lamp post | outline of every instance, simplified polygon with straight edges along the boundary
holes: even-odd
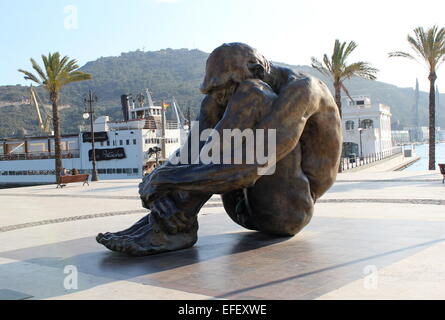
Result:
[[[364,159],[363,158],[362,145],[362,129],[363,131],[362,124],[360,118],[359,119],[359,124],[358,129],[360,137],[360,160]]]
[[[96,161],[95,144],[94,125],[93,120],[94,122],[94,110],[93,103],[97,102],[98,100],[96,95],[90,90],[88,96],[84,99],[85,109],[83,116],[84,120],[90,119],[91,132],[92,152],[92,177],[91,181],[99,181],[99,179],[96,168]]]

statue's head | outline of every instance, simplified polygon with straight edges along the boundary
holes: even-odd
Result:
[[[210,55],[207,61],[206,68],[206,74],[203,82],[201,86],[201,92],[205,94],[213,93],[213,91],[228,90],[248,79],[264,79],[265,74],[270,72],[271,67],[269,61],[264,58],[257,50],[243,43],[228,43],[216,48]]]

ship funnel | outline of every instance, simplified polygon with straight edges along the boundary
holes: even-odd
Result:
[[[129,95],[123,95],[121,96],[121,100],[123,116],[124,121],[128,121],[129,119]]]

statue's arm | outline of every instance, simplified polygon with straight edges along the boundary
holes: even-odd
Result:
[[[213,97],[209,95],[206,95],[203,100],[201,104],[200,112],[198,118],[195,122],[199,124],[199,135],[201,135],[202,131],[210,128],[214,128],[221,119],[223,115],[225,110],[225,106],[219,105]],[[188,134],[187,141],[181,148],[176,151],[176,156],[180,157],[181,152],[187,152],[188,158],[186,163],[191,163],[191,148],[192,140],[191,133]],[[206,141],[202,141],[199,146],[199,150],[201,150]],[[167,162],[166,166],[177,166],[169,162]]]
[[[202,101],[199,115],[197,121],[199,125],[199,135],[204,130],[210,128],[214,128],[223,116],[226,107],[219,105],[213,97],[207,94]],[[156,186],[152,183],[153,177],[157,176],[158,178],[160,172],[170,172],[170,174],[181,174],[184,170],[183,166],[171,163],[169,160],[162,166],[158,167],[151,173],[143,178],[143,182],[139,186],[139,191],[141,195],[150,195],[156,196]],[[180,158],[180,153],[185,152],[188,156],[187,163],[191,163],[191,134],[188,134],[187,141],[181,148],[176,151],[177,156]],[[199,151],[205,143],[205,142],[200,142]]]
[[[223,130],[237,128],[242,130],[246,128],[257,129],[276,129],[276,153],[275,162],[280,161],[296,147],[309,117],[317,111],[321,94],[310,77],[293,81],[286,86],[277,97],[268,86],[251,84],[262,82],[250,80],[242,84],[237,92],[232,98],[223,117],[214,129],[223,137]],[[256,164],[218,164],[194,165],[188,164],[171,167],[161,167],[152,177],[150,184],[156,188],[215,193],[223,193],[242,188],[252,186],[261,176],[258,171],[264,166]],[[254,119],[254,113],[262,108],[257,103],[272,104],[271,111],[259,119]]]

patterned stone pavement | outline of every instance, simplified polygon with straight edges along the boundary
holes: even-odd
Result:
[[[445,245],[445,186],[440,183],[440,175],[428,172],[416,173],[397,172],[373,173],[340,173],[337,184],[318,202],[312,223],[294,238],[276,238],[243,229],[232,222],[224,212],[219,197],[212,198],[200,214],[200,236],[197,245],[190,249],[150,257],[132,258],[110,252],[95,242],[94,237],[98,232],[119,230],[128,226],[145,214],[137,195],[137,180],[113,181],[102,181],[91,186],[71,185],[63,189],[47,186],[0,190],[0,298],[61,299],[415,299],[445,299],[445,259],[443,252]],[[76,275],[77,283],[70,282]]]

